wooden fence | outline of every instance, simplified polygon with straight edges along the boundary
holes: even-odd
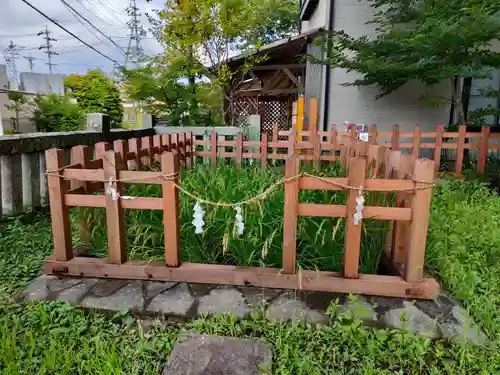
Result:
[[[164,280],[184,282],[244,285],[278,288],[312,290],[421,298],[430,298],[440,289],[435,279],[423,277],[424,252],[434,166],[433,161],[421,159],[347,137],[342,137],[341,161],[348,169],[348,178],[322,178],[298,173],[300,155],[287,155],[284,213],[283,269],[242,267],[227,265],[181,263],[179,208],[179,173],[181,165],[190,167],[193,155],[191,135],[178,134],[149,137],[139,149],[138,140],[115,141],[113,145],[102,143],[96,145],[97,159],[89,160],[88,146],[74,146],[72,165],[65,165],[62,150],[54,149],[46,151],[48,180],[54,243],[54,256],[49,257],[45,264],[45,273],[89,277]],[[344,217],[346,221],[345,250],[343,272],[296,271],[296,229],[298,216]],[[163,211],[165,243],[165,262],[128,261],[126,252],[124,209],[150,209]],[[69,207],[101,207],[106,209],[108,240],[108,259],[102,259],[73,256],[69,212]],[[362,219],[392,220],[394,224],[386,254],[395,270],[396,276],[369,275],[360,274],[358,269],[361,237],[361,222],[354,222],[354,214],[362,212]],[[297,196],[301,189],[344,190],[348,193],[347,205],[300,204]],[[360,210],[358,199],[366,191],[396,192],[396,207],[368,206]],[[162,184],[163,198],[123,196],[123,186],[128,183]],[[89,239],[91,230],[83,220],[80,224],[81,238]],[[148,168],[154,160],[160,163],[160,171],[139,171],[142,165]]]
[[[246,141],[239,132],[233,141],[219,140],[217,132],[212,132],[209,140],[193,140],[194,156],[209,157],[213,167],[217,162],[217,158],[235,158],[237,166],[241,166],[242,159],[259,159],[262,166],[266,166],[269,160],[284,160],[294,154],[301,160],[308,160],[313,161],[317,167],[321,161],[333,161],[338,159],[338,154],[341,147],[341,140],[344,135],[356,136],[355,128],[350,132],[338,132],[334,125],[329,132],[290,131],[280,131],[276,125],[270,138],[267,133],[262,133],[260,141]],[[482,127],[481,132],[467,132],[465,126],[460,126],[457,132],[445,132],[443,126],[438,126],[435,132],[422,132],[419,125],[415,126],[413,132],[400,132],[399,125],[394,125],[391,132],[379,132],[376,125],[372,125],[370,129],[368,143],[374,145],[382,145],[387,146],[394,150],[406,150],[416,157],[425,155],[433,158],[436,172],[440,170],[445,151],[451,150],[455,151],[454,161],[452,169],[457,177],[462,176],[464,161],[465,150],[477,150],[476,170],[478,174],[485,174],[488,153],[493,150],[500,150],[500,134],[492,134],[489,127]],[[225,151],[228,146],[233,151]],[[289,140],[296,139],[295,143]]]

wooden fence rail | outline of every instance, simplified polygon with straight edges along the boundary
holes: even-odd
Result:
[[[334,125],[329,132],[322,131],[313,133],[306,131],[279,131],[275,125],[271,137],[268,133],[262,132],[260,141],[246,141],[239,134],[234,141],[219,140],[219,135],[215,131],[211,133],[210,140],[193,140],[194,150],[194,156],[211,158],[211,166],[216,167],[217,158],[234,158],[237,166],[241,166],[242,159],[252,159],[259,160],[262,166],[268,165],[268,160],[284,160],[294,154],[301,160],[313,161],[316,167],[323,161],[333,161],[338,160],[338,154],[341,149],[341,139],[346,136],[356,137],[356,131],[353,127],[351,132],[338,132]],[[492,134],[489,127],[483,126],[480,132],[467,132],[465,126],[460,126],[457,132],[444,132],[444,126],[438,126],[435,132],[422,132],[420,126],[415,126],[413,132],[401,132],[399,125],[394,125],[391,132],[379,132],[376,125],[371,125],[368,143],[374,145],[380,145],[389,147],[393,150],[406,150],[417,158],[423,154],[433,158],[436,172],[440,171],[444,151],[453,150],[456,154],[452,169],[459,178],[462,174],[466,150],[477,150],[476,170],[478,174],[485,174],[488,153],[493,150],[500,150],[500,134]],[[201,150],[202,147],[210,147],[210,150]],[[233,151],[225,151],[228,146]]]
[[[394,296],[417,298],[432,298],[440,288],[435,279],[423,277],[424,253],[434,167],[432,161],[393,151],[386,147],[366,143],[350,137],[339,137],[342,145],[340,160],[348,170],[347,178],[321,178],[299,173],[299,161],[302,155],[296,153],[295,141],[286,158],[286,172],[282,269],[243,267],[224,265],[181,263],[182,244],[180,240],[179,195],[179,173],[181,166],[190,167],[195,143],[189,134],[169,134],[143,140],[116,141],[113,145],[103,143],[96,148],[96,159],[90,161],[87,146],[78,146],[73,150],[75,156],[71,165],[64,165],[62,150],[52,149],[46,152],[51,211],[53,224],[54,255],[45,262],[45,272],[49,274],[110,278],[167,280],[185,282],[225,284]],[[338,273],[321,271],[298,271],[296,266],[297,220],[299,216],[341,217],[346,219],[343,271]],[[165,255],[164,262],[127,261],[125,232],[124,209],[150,209],[163,211]],[[108,240],[108,259],[73,257],[68,207],[101,207],[106,209]],[[368,218],[393,221],[393,225],[386,254],[395,271],[395,276],[359,274],[359,258],[362,222]],[[347,191],[348,200],[346,205],[303,204],[299,202],[299,190],[318,190]],[[377,206],[360,207],[358,198],[371,191],[398,193],[395,207]],[[162,184],[162,198],[124,196],[124,184]],[[239,135],[236,140],[235,151],[241,163],[246,145]],[[160,171],[151,171],[149,167],[155,161],[160,163]],[[88,231],[87,223],[81,222],[81,230]],[[353,218],[362,213],[358,221]],[[147,170],[139,171],[143,165]]]

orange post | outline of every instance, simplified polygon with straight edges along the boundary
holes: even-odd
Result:
[[[178,190],[177,186],[179,183],[179,159],[176,151],[172,152],[166,152],[161,155],[161,165],[162,173],[168,178],[162,183],[163,201],[164,229],[165,237],[165,262],[168,267],[179,267],[181,263],[180,258],[180,234],[179,211]]]
[[[298,204],[299,180],[295,180],[286,182],[284,188],[285,192],[284,205],[283,232],[283,255],[282,266],[285,274],[296,274],[296,236],[297,226]],[[295,176],[299,173],[299,164],[298,159],[294,156],[286,159],[285,172],[285,178],[289,179]]]
[[[116,155],[114,151],[109,151],[105,153],[103,160],[103,166],[105,182],[105,199],[106,217],[108,237],[108,261],[113,264],[121,264],[125,262],[127,257],[126,253],[125,230],[125,222],[124,213],[119,196],[123,196],[122,184],[118,182],[119,165]],[[107,190],[114,189],[114,194]]]
[[[61,168],[64,166],[64,150],[58,149],[50,149],[45,152],[46,158],[47,178],[52,226],[53,241],[55,258],[59,261],[65,261],[73,259],[71,231],[69,214],[69,210],[64,202],[65,196],[68,192],[68,187],[67,182],[62,178],[58,176],[62,174]]]
[[[421,130],[420,125],[417,124],[414,129],[413,136],[413,141],[412,154],[415,158],[419,158],[421,139]]]
[[[350,189],[348,192],[348,197],[346,209],[346,227],[344,247],[343,274],[345,278],[359,278],[359,266],[360,248],[362,225],[362,219],[356,223],[354,217],[357,211],[357,198],[361,196],[360,191],[356,189]],[[366,158],[362,157],[355,157],[350,160],[349,167],[348,184],[353,187],[362,188],[364,184],[366,165]]]

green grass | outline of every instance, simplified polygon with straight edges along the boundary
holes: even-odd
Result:
[[[263,200],[243,207],[245,230],[241,236],[235,231],[234,208],[218,207],[203,205],[205,226],[203,235],[196,235],[192,224],[194,200],[180,192],[181,253],[183,260],[196,263],[211,263],[247,266],[264,266],[281,268],[282,263],[284,200],[283,185]],[[284,175],[281,169],[244,168],[238,171],[234,166],[219,166],[216,170],[200,167],[183,173],[181,183],[183,188],[204,199],[216,202],[239,202],[261,193]],[[297,226],[297,265],[302,269],[340,271],[342,267],[345,222],[344,218],[300,217]],[[126,210],[126,224],[128,253],[131,259],[159,260],[164,258],[163,239],[164,235],[162,211]],[[389,228],[388,222],[364,220],[362,234],[360,272],[376,274]],[[105,257],[107,244],[104,210],[95,210],[91,220],[94,228],[92,246],[94,255]],[[299,197],[300,203],[345,204],[347,195],[343,192],[315,191],[301,191]],[[161,197],[160,185],[134,185],[126,190],[126,195]],[[318,175],[335,177],[345,175],[337,163],[324,170],[311,172]],[[385,195],[366,193],[367,204],[384,204]]]
[[[39,273],[43,258],[52,252],[50,219],[42,214],[27,218],[19,218],[0,223],[0,374],[11,375],[25,374],[76,375],[103,374],[158,375],[181,331],[188,331],[237,337],[255,337],[263,339],[273,347],[273,374],[287,375],[374,374],[500,374],[500,352],[497,346],[479,347],[468,345],[451,345],[445,342],[431,340],[400,331],[374,330],[348,320],[346,316],[330,308],[331,324],[324,327],[313,327],[302,324],[280,324],[272,323],[263,318],[262,311],[254,311],[249,319],[241,320],[228,316],[204,317],[180,326],[160,324],[146,334],[129,314],[110,316],[82,311],[62,302],[48,302],[19,305],[10,296]],[[500,271],[499,267],[500,235],[497,225],[500,213],[500,196],[490,193],[484,185],[473,182],[451,181],[435,190],[429,228],[427,266],[458,299],[462,300],[476,320],[492,339],[498,338],[500,330]]]

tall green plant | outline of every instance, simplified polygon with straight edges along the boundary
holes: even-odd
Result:
[[[332,67],[339,67],[351,71],[362,73],[364,77],[345,84],[356,86],[376,85],[379,89],[379,97],[393,92],[410,81],[416,80],[428,85],[449,81],[449,94],[442,98],[428,98],[432,104],[449,103],[453,104],[455,109],[455,122],[461,123],[465,122],[462,98],[462,83],[464,78],[471,77],[477,79],[490,77],[492,70],[500,68],[500,53],[492,48],[492,43],[500,39],[500,3],[496,0],[369,0],[376,11],[372,23],[378,34],[375,38],[351,36],[342,31],[334,31],[324,42],[326,57],[319,61]]]
[[[24,109],[28,101],[22,93],[17,91],[10,91],[7,95],[10,102],[9,104],[5,104],[5,107],[9,110],[15,112],[15,116],[16,117],[12,118],[13,122],[13,129],[15,133],[19,133],[19,124],[20,116]]]
[[[115,127],[119,127],[123,120],[123,108],[120,93],[114,81],[105,76],[104,73],[97,69],[91,70],[84,75],[74,74],[66,77],[64,81],[65,89],[70,92],[73,97],[77,99],[79,107],[83,109],[86,113],[95,112],[106,113],[110,117],[111,126]]]
[[[85,118],[85,113],[78,105],[71,103],[68,96],[59,96],[55,94],[53,94],[46,96],[36,96],[34,102],[36,106],[31,119],[36,124],[37,130],[47,132],[70,131],[82,129]]]

